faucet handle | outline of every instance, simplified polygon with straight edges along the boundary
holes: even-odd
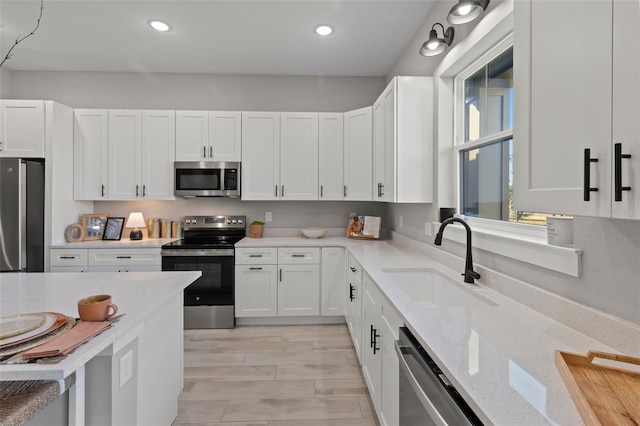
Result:
[[[472,270],[467,270],[462,274],[461,275],[465,277],[464,280],[465,283],[474,283],[474,279],[480,279],[481,275],[473,270],[471,269]]]

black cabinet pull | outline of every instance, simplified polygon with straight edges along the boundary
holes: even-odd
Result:
[[[136,185],[136,197],[139,197],[139,185]]]
[[[351,283],[350,286],[350,301],[353,301],[355,299],[354,294],[354,287]]]
[[[120,259],[131,259],[131,256],[118,256],[115,258]]]
[[[590,181],[590,166],[592,162],[594,163],[598,162],[598,158],[591,158],[590,153],[590,149],[586,148],[584,151],[584,186],[583,195],[584,201],[590,201],[590,192],[597,192],[599,188],[592,188]]]
[[[379,183],[377,185],[377,195],[379,199],[381,196],[381,185],[383,184]]]
[[[101,196],[104,197],[105,195],[105,185],[101,185]]]
[[[277,199],[278,195],[278,185],[275,185],[275,196]]]
[[[282,269],[279,269],[279,281],[282,282]]]
[[[60,259],[75,259],[75,256],[60,256]]]
[[[213,158],[213,147],[211,146],[210,145],[209,150],[210,158]]]
[[[384,184],[382,183],[380,183],[380,197],[383,197],[384,195]]]
[[[292,254],[291,257],[294,258],[303,258],[306,256],[303,254]]]
[[[343,187],[343,196],[346,197],[347,195],[347,187],[345,184]]]
[[[323,185],[321,185],[320,188],[320,196],[322,199],[323,195]]]
[[[350,267],[350,270],[355,273],[357,270],[356,268],[352,267]]]
[[[378,334],[377,333],[377,329],[373,329],[373,347],[372,345],[374,355],[377,354],[375,353],[381,349],[379,348],[381,347],[377,346],[378,342],[378,338],[381,336]]]
[[[260,258],[264,256],[261,254],[250,254],[249,257],[254,258]]]
[[[206,146],[203,146],[203,158],[206,158]]]
[[[617,142],[614,146],[614,193],[614,199],[617,203],[622,201],[622,191],[630,191],[632,187],[626,186],[622,186],[622,159],[627,159],[631,158],[631,154],[622,154],[622,144]]]
[[[264,268],[260,267],[250,267],[249,270],[261,270]]]
[[[146,185],[143,185],[142,188],[142,196],[145,197],[146,195]]]
[[[285,188],[283,184],[281,187],[281,197],[284,197],[285,195]]]
[[[372,323],[370,326],[370,347],[373,348],[374,348],[374,344],[375,336],[374,338],[375,332],[373,325]]]

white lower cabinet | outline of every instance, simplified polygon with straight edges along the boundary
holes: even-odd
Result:
[[[346,262],[345,249],[341,247],[323,247],[321,250],[321,313],[322,316],[343,316],[345,303],[344,292],[346,277]]]
[[[268,248],[236,248],[235,301],[236,317],[311,316],[320,316],[320,296],[321,292],[320,269],[320,247],[270,247]]]
[[[362,267],[350,253],[348,258],[347,273],[348,281],[345,314],[347,325],[351,334],[355,350],[361,363],[362,361],[361,354],[362,342]]]
[[[111,248],[99,249],[54,248],[50,250],[50,272],[123,272],[146,271],[161,271],[161,251],[158,246],[157,248],[125,248],[111,249]]]

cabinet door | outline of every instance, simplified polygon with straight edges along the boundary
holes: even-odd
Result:
[[[319,197],[320,200],[343,200],[343,174],[344,166],[343,162],[344,150],[344,113],[319,113],[318,170],[320,190]]]
[[[382,183],[380,191],[382,201],[391,202],[395,201],[395,180],[396,162],[395,149],[397,142],[396,138],[398,129],[397,124],[398,113],[396,99],[396,86],[397,78],[394,78],[382,94],[382,107],[384,111],[383,138],[382,148],[384,160],[382,166],[384,171]],[[419,155],[417,150],[416,156]]]
[[[45,151],[44,147],[45,141],[45,114],[44,101],[20,100],[2,100],[0,103],[0,122],[1,126],[0,137],[0,157],[12,157],[17,158],[22,157],[41,158],[45,158]]]
[[[278,316],[316,316],[320,314],[320,282],[319,265],[306,265],[279,265],[278,290]]]
[[[176,111],[176,161],[205,161],[210,160],[209,149],[209,115],[208,111]]]
[[[141,198],[142,194],[141,180],[142,148],[142,113],[138,110],[109,110],[108,139],[109,163],[109,200],[132,200]]]
[[[382,361],[381,370],[381,391],[379,409],[380,413],[379,417],[383,426],[399,426],[399,370],[398,357],[395,351],[394,344],[397,339],[386,324],[381,322],[380,345]]]
[[[345,304],[344,291],[346,284],[346,256],[343,248],[339,247],[322,247],[321,252],[321,316],[340,316],[344,315],[344,308]]]
[[[573,1],[541,1],[521,0],[514,2],[514,77],[515,96],[514,149],[515,172],[514,205],[516,210],[595,216],[610,216],[612,105],[612,1],[577,2]],[[590,187],[599,188],[597,192],[587,192],[591,201],[584,201],[585,175],[590,176]],[[585,162],[585,149],[590,149],[590,156],[598,162]]]
[[[640,219],[640,2],[634,1],[615,1],[613,5],[614,18],[613,51],[613,143],[621,143],[622,154],[630,154],[631,158],[620,160],[621,186],[629,186],[631,191],[623,191],[619,194],[622,201],[617,201],[614,193],[612,205],[612,217]]]
[[[281,200],[318,200],[318,113],[281,113],[280,168]]]
[[[381,187],[384,183],[385,179],[385,148],[384,144],[385,140],[384,127],[384,111],[383,94],[378,98],[373,105],[373,182],[373,201],[381,201],[382,197],[382,191]]]
[[[173,194],[174,186],[174,172],[173,165],[175,158],[175,111],[142,111],[142,162],[141,166],[142,180],[142,189],[140,195],[142,199],[157,200],[170,200],[175,199]]]
[[[355,350],[361,363],[362,345],[361,343],[362,339],[362,271],[360,266],[350,254],[349,256],[347,275],[349,283],[347,305],[346,311],[347,315],[347,324],[351,334]]]
[[[365,274],[363,281],[362,324],[362,355],[361,359],[363,375],[368,386],[369,392],[376,412],[380,412],[381,392],[381,361],[382,356],[380,350],[380,316],[377,290],[371,278]]]
[[[236,317],[271,317],[278,315],[277,306],[278,293],[277,272],[277,265],[235,265],[235,313]]]
[[[75,109],[74,115],[74,200],[102,200],[107,199],[108,165],[108,111],[99,109]]]
[[[373,149],[372,144],[372,107],[367,107],[344,113],[344,200],[353,201],[372,201],[372,160],[372,153]]]
[[[280,179],[279,175],[280,165],[280,114],[265,112],[242,112],[242,200],[274,200],[279,198],[280,192]]]
[[[241,161],[241,112],[229,112],[213,111],[209,113],[209,138],[208,142],[209,148],[209,158],[214,161],[231,162]]]

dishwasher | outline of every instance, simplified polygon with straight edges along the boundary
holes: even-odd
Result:
[[[394,346],[399,357],[400,378],[399,382],[400,400],[400,426],[453,425],[483,425],[480,420],[416,339],[406,327],[400,327],[399,339]]]

